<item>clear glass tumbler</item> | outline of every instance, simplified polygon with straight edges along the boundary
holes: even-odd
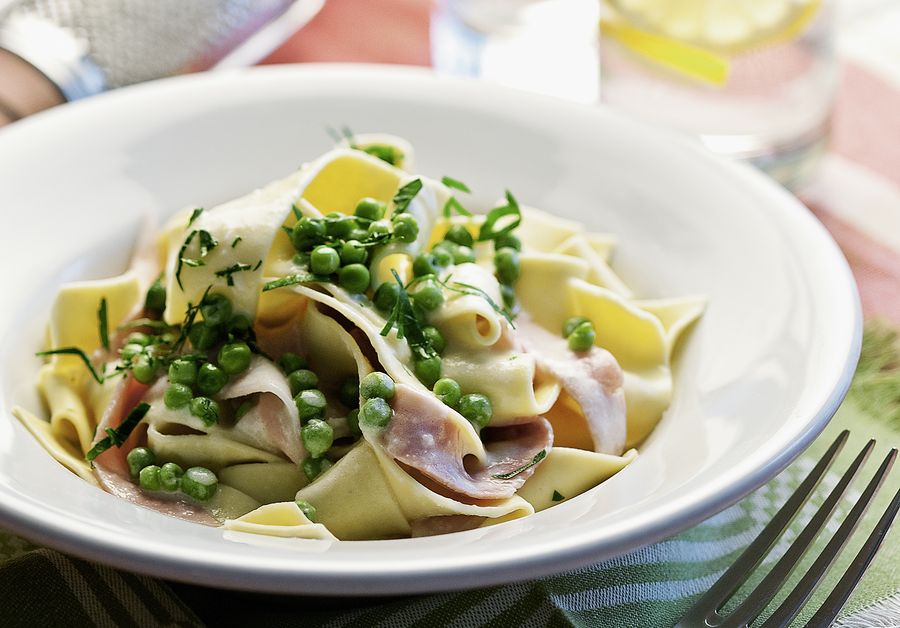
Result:
[[[826,142],[836,80],[834,52],[834,8],[832,0],[603,0],[601,26],[601,99],[613,107],[647,120],[696,135],[713,151],[752,162],[786,185],[797,182],[811,169]]]

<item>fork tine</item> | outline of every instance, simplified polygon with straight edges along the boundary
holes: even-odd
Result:
[[[849,435],[849,430],[844,430],[838,436],[816,465],[772,519],[742,553],[735,562],[689,610],[675,628],[692,628],[696,626],[717,625],[711,621],[716,617],[716,612],[747,578],[762,559],[805,502],[809,495],[817,485],[845,443]]]
[[[823,503],[784,554],[771,570],[741,604],[722,623],[722,627],[746,626],[756,618],[776,594],[830,517],[848,487],[873,448],[875,441],[871,439],[857,456]]]
[[[809,569],[788,596],[762,626],[762,628],[786,627],[803,607],[818,584],[827,573],[867,510],[890,470],[896,456],[896,450],[892,450],[888,454],[843,522],[838,530]]]
[[[898,490],[876,526],[852,562],[850,567],[821,606],[805,626],[814,627],[830,625],[846,602],[876,554],[888,532],[895,517],[900,509],[900,490]],[[895,448],[892,452],[894,458],[898,455]]]

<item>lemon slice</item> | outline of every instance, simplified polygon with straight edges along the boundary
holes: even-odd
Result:
[[[719,53],[732,54],[755,47],[792,39],[803,31],[818,11],[821,0],[608,0],[609,4],[617,10],[623,22],[631,27],[653,34]]]

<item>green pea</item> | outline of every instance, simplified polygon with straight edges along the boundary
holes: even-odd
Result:
[[[427,326],[422,329],[422,332],[427,342],[436,353],[442,354],[446,346],[446,342],[442,334],[436,327],[431,326]]]
[[[436,397],[444,404],[452,408],[456,408],[460,401],[461,397],[461,389],[459,384],[454,380],[450,378],[441,378],[434,384],[433,391]]]
[[[568,338],[572,334],[576,327],[582,324],[591,321],[587,318],[582,316],[573,316],[566,320],[563,327],[562,334],[564,338]]]
[[[218,480],[216,475],[209,469],[202,467],[190,467],[184,473],[181,479],[181,489],[184,494],[198,501],[208,501],[216,494],[218,486]]]
[[[454,264],[475,263],[475,255],[473,249],[468,246],[458,246],[454,253]]]
[[[176,409],[184,407],[188,405],[193,397],[193,395],[190,387],[186,385],[177,383],[171,383],[167,388],[164,394],[164,402],[167,408],[172,409]]]
[[[471,247],[474,243],[474,238],[465,226],[457,224],[451,226],[445,234],[444,239],[466,247]]]
[[[141,469],[138,476],[139,478],[139,485],[143,490],[152,491],[159,491],[161,488],[159,475],[160,467],[154,464],[152,464]]]
[[[349,408],[356,408],[359,404],[359,387],[360,383],[359,378],[355,376],[350,376],[342,384],[339,390],[339,398],[342,404]]]
[[[177,336],[171,332],[164,332],[158,337],[159,343],[171,345],[177,340]]]
[[[366,400],[374,398],[390,399],[394,397],[396,389],[395,384],[391,377],[385,373],[381,372],[372,372],[367,375],[360,381],[359,390],[359,394],[362,399]]]
[[[361,228],[357,228],[352,231],[347,240],[355,240],[359,242],[365,241],[369,234],[367,229]]]
[[[192,386],[196,383],[197,373],[197,365],[195,361],[178,358],[173,361],[169,366],[168,371],[168,378],[171,383],[183,384],[187,386]]]
[[[143,384],[149,384],[156,378],[157,361],[146,354],[143,354],[137,357],[132,367],[132,374],[137,381]]]
[[[334,436],[333,429],[330,424],[320,419],[312,419],[301,428],[301,438],[304,446],[309,453],[314,458],[318,458],[325,454],[332,445]]]
[[[355,263],[342,267],[339,274],[339,280],[340,286],[352,294],[357,294],[365,292],[368,289],[370,281],[370,273],[368,269],[365,265],[359,263]]]
[[[596,335],[593,324],[589,322],[583,322],[574,329],[567,339],[568,345],[571,350],[577,352],[587,351],[593,347]]]
[[[371,398],[366,401],[360,409],[358,419],[362,423],[370,427],[377,428],[384,428],[389,424],[392,417],[392,409],[388,402],[382,398]]]
[[[203,321],[198,321],[192,325],[188,335],[193,347],[199,351],[205,351],[211,349],[220,340],[220,332],[218,328],[208,324]]]
[[[381,220],[384,216],[386,211],[386,204],[374,198],[367,197],[362,199],[358,202],[354,211],[355,215],[366,220],[375,221]]]
[[[307,217],[303,217],[293,226],[291,234],[291,239],[294,246],[297,250],[302,252],[308,250],[317,243],[323,240],[326,234],[326,228],[324,221]]]
[[[427,312],[435,310],[443,304],[444,300],[443,292],[436,282],[431,280],[421,282],[412,296],[414,303],[419,306],[422,310]]]
[[[190,403],[190,413],[201,420],[206,425],[213,425],[218,421],[220,414],[219,406],[217,402],[207,397],[200,396],[192,399]]]
[[[367,236],[383,236],[391,233],[390,223],[385,220],[378,220],[370,223],[367,229]]]
[[[500,290],[503,304],[506,309],[511,311],[515,308],[516,302],[516,296],[515,289],[510,285],[504,284],[500,284]]]
[[[394,216],[392,220],[394,226],[393,233],[396,240],[406,243],[411,243],[415,241],[419,234],[419,226],[417,221],[412,215],[404,213]]]
[[[132,359],[143,352],[144,348],[142,345],[134,343],[131,343],[124,345],[120,351],[121,358],[126,361]]]
[[[394,307],[400,294],[400,287],[395,281],[386,281],[377,288],[373,296],[373,301],[377,309],[383,312],[390,312]]]
[[[305,422],[312,419],[318,419],[324,416],[326,405],[326,399],[322,392],[316,389],[308,389],[300,392],[294,398],[298,411],[301,422]]]
[[[349,240],[341,243],[340,250],[340,259],[342,264],[347,265],[357,263],[366,263],[368,255],[366,247],[362,246],[358,240]]]
[[[520,264],[518,252],[514,249],[507,247],[498,250],[495,255],[494,260],[497,276],[501,283],[511,285],[517,281],[520,275]]]
[[[312,251],[310,258],[310,268],[314,274],[328,275],[337,271],[340,266],[340,259],[339,255],[335,249],[329,246],[319,246]]]
[[[503,234],[494,239],[495,250],[498,251],[503,248],[511,248],[517,251],[521,251],[522,245],[520,239],[509,232],[508,234]]]
[[[200,311],[206,324],[214,327],[225,326],[233,314],[233,307],[229,299],[225,296],[221,294],[208,294],[201,304]]]
[[[252,354],[248,345],[244,342],[236,342],[225,344],[218,352],[217,360],[220,368],[228,375],[236,375],[246,370],[250,365]]]
[[[414,365],[414,371],[418,379],[429,388],[433,386],[441,376],[442,364],[442,359],[438,356],[431,357],[417,360]]]
[[[488,397],[479,393],[472,393],[462,396],[459,401],[458,408],[459,413],[473,424],[479,430],[487,426],[493,416],[492,405]]]
[[[151,338],[147,334],[140,332],[132,332],[126,340],[126,344],[136,344],[144,347],[148,346],[151,342]]]
[[[428,275],[435,275],[439,271],[435,264],[433,256],[427,253],[421,253],[416,256],[413,262],[413,270],[414,276],[418,277]]]
[[[169,492],[177,491],[180,487],[182,477],[184,473],[183,469],[175,463],[170,462],[165,464],[160,468],[159,475],[159,480],[162,490]]]
[[[316,388],[318,384],[318,377],[313,371],[306,369],[298,369],[288,375],[288,381],[292,395],[297,395],[302,391]]]
[[[321,457],[323,458],[308,458],[303,461],[302,468],[309,482],[311,482],[330,468],[331,468],[332,464],[327,458]]]
[[[307,368],[307,361],[301,356],[295,353],[285,351],[279,359],[279,365],[285,374],[289,374],[297,370]]]
[[[155,463],[155,455],[153,451],[145,447],[136,447],[130,451],[126,457],[126,461],[132,478],[138,478],[142,469]]]
[[[445,247],[436,246],[432,249],[431,254],[434,265],[438,267],[445,267],[450,266],[453,262],[454,258],[453,254]]]
[[[247,315],[241,314],[236,314],[229,320],[226,327],[228,331],[234,334],[242,335],[251,329],[252,323]]]
[[[160,313],[165,310],[166,302],[166,289],[161,279],[157,279],[150,286],[146,294],[144,308],[149,311]]]
[[[215,395],[228,383],[228,376],[222,369],[211,363],[206,363],[201,366],[198,372],[197,379],[197,387],[199,391],[207,395]]]
[[[352,435],[357,437],[361,435],[361,431],[359,426],[359,422],[360,408],[355,408],[349,412],[347,418],[346,418],[348,429]]]
[[[315,507],[305,500],[298,499],[294,502],[300,510],[307,519],[312,522],[316,522],[317,514]]]
[[[338,213],[332,213],[327,216],[325,221],[326,233],[329,237],[336,239],[346,239],[350,234],[358,225],[355,219],[351,216]]]

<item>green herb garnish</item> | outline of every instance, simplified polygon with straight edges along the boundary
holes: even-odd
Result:
[[[462,205],[455,196],[451,196],[445,204],[443,211],[444,218],[450,218],[454,210],[457,214],[468,217],[474,215]]]
[[[496,313],[504,317],[514,329],[515,326],[512,314],[506,309],[497,304],[483,289],[471,284],[460,282],[453,282],[451,283],[443,283],[444,287],[449,290],[455,292],[483,298]]]
[[[108,325],[107,300],[104,296],[100,302],[100,306],[98,311],[99,329],[99,333],[102,346],[108,351],[110,348]]]
[[[151,407],[148,403],[142,402],[137,405],[128,415],[124,421],[116,428],[106,428],[107,437],[97,442],[92,449],[87,452],[85,459],[92,463],[95,458],[108,449],[113,446],[120,447],[128,438],[138,424],[145,416]]]
[[[421,179],[417,178],[402,186],[396,193],[393,198],[394,210],[393,214],[396,215],[406,211],[410,203],[423,187]]]
[[[542,450],[533,457],[531,461],[507,473],[490,476],[495,479],[507,480],[511,479],[538,464],[545,458],[547,454],[546,450]]]
[[[190,228],[196,219],[203,213],[204,209],[202,208],[195,208],[192,213],[187,224],[186,228]]]
[[[383,336],[387,336],[395,325],[397,327],[397,339],[406,339],[407,343],[417,360],[422,360],[434,357],[438,355],[434,350],[424,333],[423,328],[417,316],[408,293],[395,269],[390,270],[399,287],[398,297],[390,315],[380,333]]]
[[[462,182],[447,176],[443,176],[441,181],[446,187],[451,188],[467,193],[471,193],[471,191],[466,184],[462,183]]]
[[[329,278],[326,276],[315,275],[310,273],[296,273],[264,284],[262,291],[264,292],[283,287],[305,283],[324,282],[328,282]]]
[[[94,380],[101,384],[104,382],[105,374],[99,373],[96,370],[87,354],[82,350],[76,347],[65,347],[45,351],[37,352],[36,356],[67,355],[76,355],[82,360],[89,370]]]
[[[478,241],[483,241],[494,240],[501,236],[508,234],[520,225],[521,221],[521,213],[520,208],[516,200],[508,190],[505,194],[508,204],[492,209],[488,214],[485,221],[482,225],[478,237]],[[503,227],[497,229],[497,222],[501,219],[508,216],[514,216],[514,219],[507,221]]]
[[[207,231],[202,229],[197,232],[199,237],[200,255],[202,257],[206,257],[211,250],[218,246],[218,241]]]
[[[242,241],[242,237],[241,236],[237,236],[233,241],[231,245],[232,248],[234,248]]]
[[[234,286],[234,281],[233,276],[235,273],[252,270],[251,264],[236,263],[228,267],[214,272],[215,276],[220,277],[225,277],[228,286]]]
[[[552,501],[557,502],[564,500],[565,498],[563,495],[556,490],[554,490],[552,496]]]

